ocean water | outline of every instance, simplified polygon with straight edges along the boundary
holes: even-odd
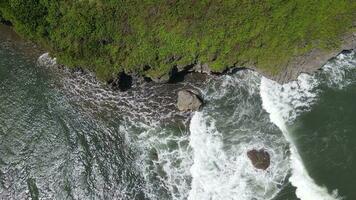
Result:
[[[96,80],[92,74],[59,66],[45,54],[32,45],[21,40],[6,28],[0,27],[0,199],[69,199],[206,200],[352,200],[356,199],[356,118],[356,52],[344,52],[329,62],[319,71],[312,75],[303,74],[295,81],[281,85],[254,72],[245,70],[232,74],[196,81],[196,77],[188,77],[187,81],[176,84],[156,84],[137,79],[131,90],[125,92],[115,91]],[[194,88],[200,91],[206,103],[202,110],[191,114],[178,112],[175,107],[176,93],[180,88]],[[271,165],[266,171],[254,169],[246,154],[247,150],[264,148],[271,155]]]

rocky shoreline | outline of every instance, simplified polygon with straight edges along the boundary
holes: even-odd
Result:
[[[344,51],[348,51],[356,49],[356,32],[352,32],[342,37],[340,46],[328,51],[316,49],[310,52],[295,58],[294,61],[288,63],[281,72],[276,75],[268,73],[253,66],[233,66],[220,73],[212,72],[207,64],[197,62],[186,66],[175,66],[169,73],[157,78],[141,77],[138,74],[121,72],[116,76],[116,79],[111,79],[106,83],[114,89],[125,91],[131,88],[132,80],[143,79],[146,81],[152,81],[158,84],[164,84],[168,83],[172,84],[184,81],[185,77],[189,74],[196,73],[202,74],[202,76],[217,76],[231,74],[241,70],[252,70],[281,84],[296,80],[301,73],[306,73],[310,74],[318,70],[328,61],[332,59]],[[11,24],[5,24],[0,27],[0,31],[5,33],[5,35],[10,35],[13,37],[19,38],[15,32],[11,27]],[[85,71],[87,71],[79,67],[73,68]],[[37,49],[40,49],[36,44],[32,45]],[[43,48],[42,50],[36,50],[36,52],[44,52]]]
[[[304,55],[295,58],[294,61],[288,63],[284,68],[285,69],[276,75],[271,74],[263,71],[253,66],[237,67],[232,67],[225,71],[221,73],[214,73],[210,70],[208,65],[199,63],[189,66],[177,68],[178,73],[184,74],[191,73],[201,73],[209,75],[219,75],[230,74],[240,70],[247,70],[245,69],[256,71],[262,75],[277,82],[281,84],[287,83],[291,81],[296,80],[298,76],[302,73],[306,73],[311,74],[318,70],[326,63],[330,60],[336,57],[344,51],[348,51],[356,49],[356,32],[352,32],[344,36],[341,40],[341,45],[337,48],[328,51],[316,49]],[[171,77],[165,80],[168,82],[170,78],[174,78],[175,73],[171,73]],[[160,80],[158,83],[162,83]]]
[[[252,67],[251,68],[235,67],[228,70],[222,73],[214,73],[210,71],[208,66],[203,64],[190,65],[179,69],[175,67],[174,71],[167,76],[161,79],[152,79],[134,74],[128,74],[121,72],[116,79],[108,81],[106,84],[113,90],[119,90],[123,92],[131,89],[132,85],[139,84],[134,82],[153,82],[153,84],[175,84],[187,81],[186,79],[189,75],[189,81],[197,83],[201,82],[202,83],[210,77],[218,76],[235,73],[240,70],[253,70],[281,84],[296,80],[301,73],[313,73],[320,69],[326,62],[332,59],[344,51],[348,51],[356,49],[356,34],[351,34],[350,36],[346,37],[342,46],[332,51],[326,52],[318,51],[316,50],[303,57],[303,56],[296,58],[295,62],[289,64],[286,68],[286,70],[275,76],[270,75]],[[177,111],[188,113],[200,110],[204,104],[204,97],[197,91],[192,88],[186,88],[182,87],[175,95]],[[67,67],[57,63],[56,60],[50,57],[49,53],[44,53],[39,59],[40,65],[50,66],[54,66],[54,65],[66,68]],[[90,73],[85,70],[80,68],[75,68],[75,70],[79,70],[85,73]]]
[[[194,63],[190,65],[186,66],[178,66],[174,67],[170,73],[158,78],[153,79],[145,77],[147,80],[151,80],[156,83],[162,84],[163,83],[175,83],[180,81],[184,81],[184,77],[188,74],[193,73],[200,73],[209,76],[216,76],[235,73],[240,70],[252,70],[257,72],[264,76],[277,82],[281,84],[287,83],[291,81],[296,80],[298,76],[302,73],[312,74],[317,71],[326,63],[330,60],[336,57],[344,51],[350,51],[356,49],[356,32],[352,32],[344,36],[341,40],[341,45],[337,48],[332,49],[327,51],[325,50],[316,49],[303,55],[296,57],[293,61],[288,63],[281,72],[276,75],[271,74],[267,72],[261,70],[253,66],[243,66],[245,67],[237,66],[231,67],[224,71],[220,73],[212,72],[207,64],[198,63]],[[137,76],[134,74],[128,74],[128,76]],[[120,81],[121,73],[118,77],[119,83]]]
[[[348,37],[345,37],[344,44],[339,48],[329,52],[314,51],[303,57],[296,58],[296,61],[290,64],[288,68],[284,72],[277,76],[271,76],[252,67],[250,68],[234,67],[222,73],[217,74],[210,71],[208,66],[200,63],[180,68],[181,69],[175,68],[173,72],[169,76],[159,80],[150,79],[146,77],[139,76],[135,74],[127,74],[123,72],[117,75],[117,79],[107,82],[107,85],[114,90],[127,91],[131,89],[132,85],[138,84],[142,84],[142,82],[152,82],[149,84],[153,84],[165,86],[161,84],[172,84],[170,85],[177,88],[166,93],[171,97],[170,102],[177,101],[168,109],[171,109],[178,113],[184,114],[184,116],[180,119],[183,125],[188,126],[192,112],[200,110],[204,105],[204,100],[201,94],[193,88],[181,83],[184,82],[199,83],[203,84],[208,77],[219,76],[226,74],[232,74],[240,70],[253,70],[259,72],[261,75],[266,76],[280,83],[285,83],[296,79],[300,73],[312,73],[320,69],[328,60],[332,59],[341,52],[347,50],[351,50],[356,48],[356,34],[353,34]],[[268,170],[271,160],[269,152],[263,149],[252,149],[246,152],[247,158],[251,160],[252,167],[261,170]],[[66,68],[65,66],[57,63],[56,59],[52,59],[48,52],[39,57],[38,62],[39,66]],[[80,68],[76,68],[84,73],[88,72]],[[15,34],[9,30],[7,34]]]
[[[336,57],[344,51],[348,51],[356,49],[356,32],[345,35],[341,40],[341,45],[337,48],[328,51],[324,51],[316,49],[302,56],[297,57],[294,61],[290,63],[286,66],[284,71],[275,76],[263,73],[262,74],[267,77],[280,83],[286,83],[297,79],[298,76],[302,73],[306,73],[310,74],[318,70],[330,60]]]

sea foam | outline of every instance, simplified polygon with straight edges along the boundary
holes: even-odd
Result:
[[[273,199],[281,189],[289,170],[288,156],[286,151],[287,143],[282,134],[275,130],[273,124],[269,122],[268,115],[262,110],[259,94],[259,83],[260,77],[256,73],[249,71],[244,71],[231,76],[225,76],[216,81],[207,85],[207,89],[203,93],[209,102],[203,111],[196,112],[191,120],[190,127],[190,145],[193,151],[193,164],[190,170],[192,177],[192,182],[191,189],[189,193],[189,200],[204,200],[208,199],[219,200],[264,200]],[[259,170],[255,169],[248,158],[246,152],[252,149],[264,149],[269,152],[271,159],[271,164],[267,171]]]
[[[281,85],[273,81],[263,77],[261,81],[260,92],[263,103],[263,107],[270,115],[270,120],[279,127],[290,144],[291,157],[290,158],[292,174],[289,180],[296,188],[296,196],[302,200],[334,200],[338,199],[336,189],[329,195],[327,188],[317,185],[309,175],[298,152],[293,139],[288,130],[287,124],[293,122],[298,115],[303,112],[309,111],[311,107],[316,101],[318,92],[317,87],[319,83],[313,76],[302,74],[297,81],[294,81],[287,84]]]
[[[301,113],[309,111],[318,99],[318,95],[323,92],[319,85],[325,85],[330,88],[340,90],[354,83],[354,78],[355,74],[356,62],[355,51],[342,53],[324,65],[320,71],[312,75],[301,74],[296,81],[281,85],[264,77],[261,79],[260,92],[263,104],[263,108],[270,114],[271,121],[278,126],[290,143],[292,175],[289,180],[297,188],[296,193],[297,197],[303,200],[330,200],[341,199],[338,194],[337,189],[333,189],[331,193],[328,192],[327,188],[317,185],[313,179],[309,175],[305,167],[291,135],[287,128],[288,124],[292,123]]]

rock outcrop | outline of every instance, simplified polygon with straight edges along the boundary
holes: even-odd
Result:
[[[207,65],[209,64],[203,64],[199,63],[195,65],[191,70],[191,71],[199,73],[210,74],[211,74],[211,70],[209,66]]]
[[[182,90],[178,92],[178,95],[177,106],[180,111],[196,111],[200,109],[203,104],[203,102],[197,93],[194,92],[190,90]]]
[[[159,84],[163,83],[167,83],[170,79],[171,77],[171,73],[167,74],[165,74],[159,77],[150,77],[152,81],[156,83],[161,83]]]
[[[45,53],[43,54],[39,57],[37,61],[37,65],[43,67],[53,67],[57,66],[57,62],[56,58],[52,58],[49,54],[50,53]]]
[[[289,82],[293,80],[296,80],[298,76],[302,73],[306,73],[311,74],[316,71],[320,69],[326,62],[336,57],[345,50],[356,50],[356,32],[351,32],[353,33],[348,33],[341,38],[340,39],[340,44],[339,46],[329,50],[314,49],[308,52],[303,55],[296,57],[287,64],[284,68],[284,70],[282,70],[277,74],[272,75],[258,69],[254,67],[249,67],[261,73],[265,76],[282,84]]]
[[[248,150],[247,155],[248,157],[251,161],[254,167],[258,169],[266,170],[270,165],[270,156],[268,152],[262,149],[258,150],[254,149],[249,151]]]

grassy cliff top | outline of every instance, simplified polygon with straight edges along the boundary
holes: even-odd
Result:
[[[12,22],[17,32],[24,36],[41,44],[53,53],[58,58],[60,62],[69,66],[79,66],[96,72],[99,78],[106,80],[113,78],[121,71],[135,72],[152,77],[159,77],[165,75],[175,66],[184,66],[198,62],[208,64],[213,71],[219,72],[233,66],[254,66],[261,71],[271,74],[277,74],[283,70],[288,62],[297,56],[307,53],[313,49],[331,49],[340,45],[340,37],[348,32],[355,31],[356,5],[356,0],[210,0],[126,0],[120,1],[106,0],[0,0],[0,16]]]

